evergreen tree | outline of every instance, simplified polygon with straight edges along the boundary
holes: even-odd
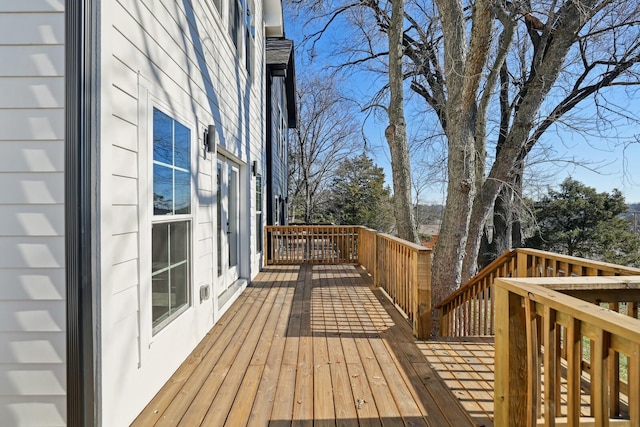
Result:
[[[383,169],[375,165],[371,159],[365,153],[351,160],[347,159],[341,163],[333,180],[333,184],[330,193],[331,206],[329,210],[331,216],[336,223],[344,225],[363,225],[381,231],[389,232],[393,224],[393,211],[390,190],[385,184],[385,177]]]
[[[578,181],[568,178],[561,184],[559,191],[549,190],[547,195],[535,204],[535,217],[539,231],[527,240],[527,246],[574,256],[634,266],[640,265],[640,240],[639,236],[631,232],[629,225],[620,215],[628,210],[623,195],[615,188],[612,193],[603,192],[599,193],[593,188],[586,186]]]

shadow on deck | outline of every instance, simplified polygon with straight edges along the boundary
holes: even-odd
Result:
[[[288,425],[340,426],[345,425],[492,426],[488,410],[465,410],[426,358],[430,343],[415,342],[411,327],[380,289],[372,289],[370,278],[362,268],[352,265],[304,265],[267,267],[214,327],[133,423],[134,426],[169,425],[199,426]]]

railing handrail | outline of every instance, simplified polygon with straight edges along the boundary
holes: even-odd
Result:
[[[433,250],[418,244],[413,243],[395,236],[386,233],[376,232],[377,236],[384,239],[388,240],[393,241],[418,252],[430,252]]]
[[[537,256],[554,258],[559,261],[581,266],[589,268],[593,268],[607,272],[615,273],[611,275],[640,275],[640,268],[629,267],[607,262],[593,260],[551,252],[529,248],[518,248],[514,250],[519,254],[524,254]]]
[[[431,249],[412,243],[391,235],[375,231],[362,226],[340,225],[286,225],[286,226],[265,226],[265,264],[282,264],[329,263],[336,264],[345,263],[362,265],[373,277],[374,285],[382,287],[393,301],[405,314],[413,324],[414,334],[420,338],[425,338],[431,333],[431,295],[430,268]]]
[[[477,274],[450,295],[434,307],[439,309],[452,301],[458,296],[464,293],[466,289],[471,287],[480,281],[494,273],[500,267],[519,254],[533,255],[543,257],[552,257],[560,261],[572,262],[571,264],[578,264],[584,267],[597,269],[613,273],[612,275],[640,275],[640,268],[628,267],[606,262],[597,261],[540,250],[528,248],[518,248],[505,252],[484,268]]]
[[[619,276],[640,275],[640,269],[534,249],[524,248],[518,248],[504,253],[449,296],[435,306],[440,312],[440,330],[442,335],[493,335],[494,328],[492,323],[493,315],[492,286],[493,281],[499,277],[519,277],[578,276]]]
[[[439,309],[456,299],[459,295],[463,294],[466,290],[495,272],[500,267],[511,261],[516,255],[516,250],[512,249],[512,250],[505,252],[484,268],[477,274],[450,295],[434,307]]]
[[[606,425],[605,420],[622,416],[622,402],[628,402],[627,425],[640,425],[640,386],[640,321],[634,316],[627,316],[559,292],[553,288],[566,288],[571,284],[584,289],[603,280],[610,284],[619,281],[618,288],[624,288],[625,283],[640,281],[640,276],[574,277],[553,278],[498,278],[493,285],[496,310],[494,421],[497,425],[534,425],[543,413],[546,425],[554,425],[554,419],[564,414],[568,425],[579,425],[582,420],[582,393],[590,395],[590,415],[597,425]],[[581,387],[583,357],[582,348],[585,339],[591,342],[590,363],[590,386],[585,392]],[[627,358],[629,387],[622,388],[618,354],[624,354]],[[567,390],[566,400],[559,391],[563,381]]]
[[[640,321],[633,318],[563,293],[555,289],[563,289],[570,283],[585,287],[594,283],[593,277],[586,277],[536,278],[498,278],[495,283],[512,293],[531,299],[556,311],[560,311],[571,316],[575,319],[595,325],[602,329],[628,340],[640,344]],[[618,279],[624,282],[629,280],[640,281],[640,276],[625,276]],[[614,277],[607,277],[606,281],[616,281]]]

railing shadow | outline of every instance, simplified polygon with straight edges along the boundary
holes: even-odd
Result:
[[[371,276],[359,265],[302,265],[293,298],[293,305],[299,304],[299,311],[291,313],[286,334],[287,339],[310,338],[329,341],[338,339],[350,348],[370,347],[373,354],[387,362],[392,361],[398,367],[418,405],[427,409],[428,414],[415,420],[405,417],[397,419],[376,418],[384,424],[398,422],[408,425],[424,425],[426,416],[430,425],[445,425],[453,421],[453,425],[493,425],[484,413],[468,414],[451,391],[447,389],[436,373],[430,369],[427,361],[416,344],[409,319],[403,316],[381,290],[374,288]],[[272,421],[271,425],[290,425],[290,421]],[[358,425],[357,420],[340,419],[340,424],[353,422]],[[451,409],[447,414],[437,413],[443,408]],[[327,425],[335,426],[336,420],[330,420]],[[315,420],[314,425],[323,425],[321,420]],[[271,272],[270,266],[265,272]]]

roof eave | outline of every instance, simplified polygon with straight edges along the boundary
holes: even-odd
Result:
[[[284,37],[284,21],[282,4],[282,0],[264,0],[263,6],[264,8],[264,18],[265,32],[267,37]]]

